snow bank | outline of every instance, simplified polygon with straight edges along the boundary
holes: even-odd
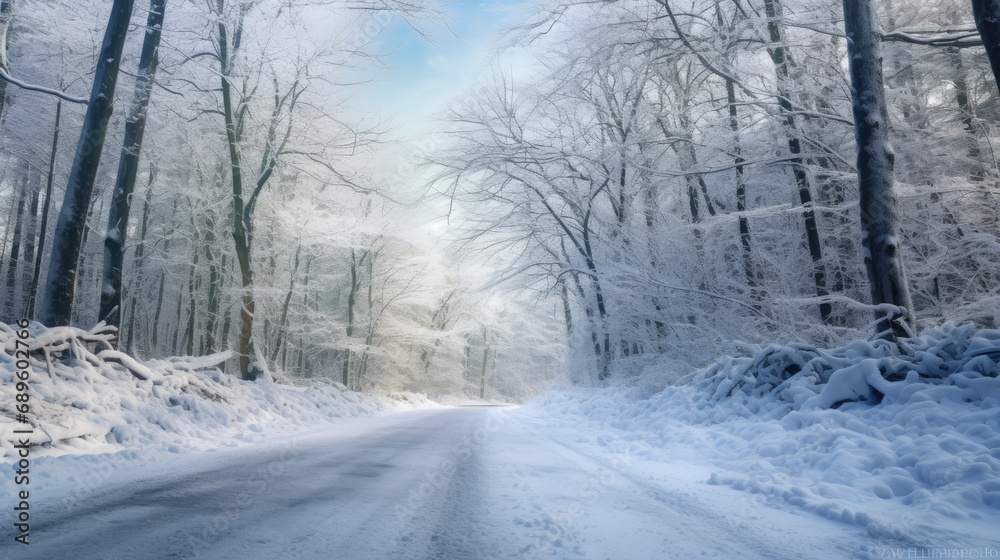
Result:
[[[858,341],[832,351],[801,344],[758,348],[751,357],[728,357],[657,392],[648,391],[649,381],[641,378],[592,393],[551,394],[532,404],[569,424],[588,422],[585,439],[612,452],[659,461],[683,460],[708,464],[715,471],[707,482],[748,491],[837,520],[865,527],[873,536],[918,542],[929,528],[957,521],[969,527],[982,522],[994,539],[996,523],[1000,520],[1000,384],[997,362],[1000,357],[1000,331],[945,325],[906,343],[901,351],[890,344]]]
[[[265,432],[361,416],[394,409],[431,406],[424,396],[406,393],[377,397],[351,392],[338,383],[315,383],[308,387],[281,386],[270,381],[245,382],[230,374],[223,374],[218,367],[230,354],[137,361],[106,344],[113,332],[101,325],[90,331],[68,327],[48,328],[33,323],[29,329],[31,361],[29,420],[34,430],[30,443],[41,447],[34,453],[55,455],[86,452],[111,452],[135,446],[159,446],[174,452],[207,448],[234,440],[251,440]],[[0,444],[6,456],[14,456],[14,430],[25,425],[16,423],[15,398],[15,334],[7,325],[0,325]]]

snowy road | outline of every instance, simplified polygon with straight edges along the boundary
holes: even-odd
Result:
[[[749,501],[744,493],[704,483],[710,471],[698,467],[665,466],[657,473],[620,455],[600,454],[571,442],[518,410],[482,407],[424,410],[392,414],[214,453],[172,456],[149,468],[116,470],[98,488],[70,504],[53,490],[32,506],[31,546],[0,544],[0,557],[57,559],[64,558],[143,559],[175,558],[407,559],[550,558],[626,559],[710,557],[733,558],[823,558],[873,555],[862,529],[791,509],[775,509]]]

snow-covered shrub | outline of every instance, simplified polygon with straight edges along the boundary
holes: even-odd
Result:
[[[106,451],[126,446],[163,445],[174,451],[201,445],[197,442],[221,442],[249,437],[274,428],[299,426],[370,414],[393,408],[411,408],[427,403],[418,396],[380,398],[347,391],[342,385],[321,381],[306,387],[278,385],[266,379],[250,383],[224,373],[217,367],[229,357],[229,352],[200,357],[179,357],[138,361],[110,346],[115,331],[101,324],[88,331],[71,327],[48,328],[33,322],[30,327],[30,412],[26,416],[34,432],[30,443],[59,452]],[[0,324],[0,448],[13,452],[13,430],[26,425],[17,423],[15,404],[15,333],[10,327]]]
[[[905,403],[916,398],[953,399],[959,402],[983,403],[984,399],[1000,399],[1000,385],[997,362],[1000,357],[1000,330],[974,330],[972,326],[945,324],[897,345],[881,341],[856,341],[835,350],[823,350],[807,344],[773,345],[759,350],[751,357],[723,358],[708,368],[685,377],[681,383],[695,383],[702,398],[712,401],[738,397],[753,413],[780,416],[792,410],[816,408],[836,408],[848,402],[877,402]]]

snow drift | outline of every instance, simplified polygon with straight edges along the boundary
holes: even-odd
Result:
[[[899,345],[858,341],[830,351],[803,344],[758,348],[749,356],[723,358],[709,367],[678,378],[665,368],[647,367],[644,374],[595,393],[549,395],[534,404],[560,417],[570,413],[573,422],[592,422],[584,430],[593,434],[592,442],[614,453],[661,461],[707,462],[713,473],[707,482],[745,490],[767,499],[806,509],[835,520],[861,525],[874,536],[918,542],[924,530],[958,521],[974,535],[977,522],[989,535],[1000,518],[1000,384],[997,362],[1000,357],[1000,332],[947,324]]]
[[[377,397],[347,391],[338,383],[318,382],[306,388],[276,384],[266,379],[248,383],[218,369],[230,354],[138,361],[110,347],[113,331],[102,324],[89,331],[69,327],[47,328],[32,322],[30,333],[31,370],[29,419],[35,432],[31,440],[50,454],[115,451],[127,447],[156,445],[177,452],[243,439],[277,428],[303,426],[366,415],[397,408],[409,408],[429,404],[423,397],[409,394]],[[13,453],[13,430],[17,428],[15,405],[15,335],[9,326],[0,324],[0,442],[6,454]]]

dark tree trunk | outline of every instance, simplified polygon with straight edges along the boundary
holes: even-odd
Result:
[[[99,318],[114,326],[120,325],[122,297],[122,277],[129,216],[145,127],[147,107],[158,60],[157,52],[160,39],[166,0],[150,0],[150,7],[133,96],[126,121],[123,145],[109,212],[107,231],[105,238]]]
[[[355,309],[358,290],[360,289],[360,277],[359,268],[364,265],[365,261],[370,255],[367,251],[363,252],[360,258],[357,257],[356,251],[352,248],[351,253],[350,278],[350,290],[348,296],[346,335],[349,338],[353,336],[354,329]],[[344,350],[343,372],[342,372],[343,384],[350,389],[349,381],[351,350],[348,348]]]
[[[1000,88],[1000,0],[972,0],[972,5],[975,21],[984,45],[998,88]]]
[[[727,78],[726,85],[730,128],[733,134],[736,187],[736,197],[739,232],[742,250],[742,262],[747,283],[751,290],[752,300],[758,301],[763,296],[755,292],[758,285],[751,250],[751,237],[748,220],[745,214],[747,209],[744,164],[744,160],[741,154],[739,134],[739,124],[735,93],[735,83]]]
[[[11,323],[16,320],[14,316],[16,293],[16,284],[19,268],[21,239],[25,210],[25,196],[22,185],[16,194],[17,198],[17,205],[11,250],[8,256],[8,265],[6,277],[5,296],[2,321],[6,323]]]
[[[215,263],[212,248],[214,241],[214,235],[211,230],[214,226],[211,222],[206,231],[206,239],[205,248],[206,258],[209,263],[209,285],[205,334],[206,338],[205,343],[206,351],[210,353],[215,351],[216,342],[215,337],[215,331],[220,304],[220,278],[218,267]]]
[[[30,288],[28,292],[28,301],[25,315],[30,318],[34,318],[38,286],[40,280],[41,266],[48,225],[48,218],[51,201],[55,162],[57,153],[62,100],[57,101],[54,129],[49,161],[45,193],[41,213],[41,220],[38,237],[38,250],[35,256],[34,267]]]
[[[155,356],[159,348],[159,324],[163,306],[166,271],[164,268],[160,274],[156,305],[152,325],[152,331],[150,341],[150,346]]]
[[[196,266],[193,264],[190,270],[188,295],[189,305],[189,311],[184,341],[181,346],[185,346],[185,351],[188,356],[194,355],[194,344],[196,321],[195,279],[196,273]],[[195,255],[198,255],[196,250]]]
[[[771,46],[768,50],[776,71],[779,107],[784,119],[790,153],[794,156],[801,154],[802,150],[788,87],[790,79],[790,59],[783,42],[781,24],[781,5],[779,0],[764,0],[765,11],[768,19],[767,25]],[[794,175],[799,192],[799,198],[803,208],[803,218],[810,255],[814,265],[813,274],[817,297],[822,297],[828,295],[825,266],[822,259],[822,251],[815,214],[812,205],[811,185],[802,160],[797,157],[791,160]],[[822,302],[819,307],[822,319],[828,322],[831,312],[831,304]]]
[[[194,343],[196,323],[196,301],[195,294],[197,286],[197,270],[200,252],[199,233],[195,223],[194,217],[192,215],[192,229],[194,233],[192,247],[193,258],[190,270],[188,288],[189,311],[184,344],[181,345],[186,347],[186,354],[190,356],[194,354]]]
[[[301,245],[298,245],[295,255],[293,268],[291,272],[291,278],[289,288],[285,298],[279,323],[277,327],[276,342],[270,360],[272,363],[276,363],[279,351],[286,336],[288,312],[293,294],[294,290],[295,282],[300,260]]]
[[[129,314],[128,326],[125,332],[127,336],[126,341],[126,353],[133,355],[133,347],[135,339],[135,325],[137,301],[136,293],[138,285],[138,277],[144,276],[145,266],[145,251],[152,194],[152,188],[158,169],[151,163],[140,225],[139,242],[136,248],[134,267],[136,280],[131,289],[130,305],[128,306]]]
[[[223,316],[223,322],[220,341],[223,348],[229,348],[229,336],[232,320],[232,311],[231,306],[227,306]],[[222,258],[221,271],[220,290],[222,290],[226,283],[227,273],[227,256],[224,254]]]
[[[250,242],[242,182],[241,161],[235,111],[233,104],[230,80],[231,63],[238,51],[242,27],[242,16],[245,12],[245,8],[241,8],[241,17],[234,34],[232,49],[230,47],[227,26],[223,19],[224,11],[224,0],[218,0],[218,41],[217,46],[221,69],[220,75],[224,117],[231,172],[233,208],[233,234],[243,290],[240,312],[241,323],[238,354],[241,377],[246,380],[255,380],[258,374],[257,368],[252,363],[255,353],[252,338],[255,309],[253,270],[251,265]]]
[[[610,349],[610,333],[608,329],[608,316],[601,284],[598,275],[596,264],[592,256],[593,254],[590,241],[589,228],[585,219],[585,227],[583,234],[586,262],[594,289],[595,301],[600,319],[599,324],[603,344],[597,347],[599,360],[599,368],[598,379],[603,380],[609,375]]]
[[[862,234],[865,263],[870,283],[873,303],[897,306],[900,312],[879,323],[879,329],[887,339],[909,336],[915,327],[913,309],[898,243],[899,237],[896,213],[896,198],[893,189],[894,156],[888,138],[889,127],[884,95],[880,42],[875,29],[875,14],[870,0],[843,0],[853,98],[852,102],[856,136]]]
[[[23,305],[21,309],[25,308],[30,294],[27,290],[31,287],[32,270],[29,265],[35,261],[36,249],[41,252],[41,247],[37,245],[37,232],[40,190],[35,179],[37,175],[33,170],[29,169],[29,187],[31,191],[28,213],[26,217],[23,236],[25,245],[23,255],[24,265],[18,268],[23,270],[20,283],[21,291],[18,303]]]
[[[302,306],[304,311],[308,309],[308,285],[312,258],[308,258],[308,253],[307,256],[304,275],[302,284],[303,300]],[[287,350],[289,345],[287,341],[286,342],[282,354],[282,366],[284,367],[286,358],[285,353]],[[298,340],[298,346],[299,356],[301,357],[303,346],[301,335]],[[301,359],[296,360],[297,366],[297,373],[302,374],[301,363]]]
[[[132,10],[132,0],[114,0],[109,21],[100,53],[91,96],[70,174],[67,189],[54,236],[44,298],[40,314],[43,323],[49,326],[67,325],[71,320],[77,273],[77,263],[81,249],[81,242],[86,226],[86,215],[92,197],[95,178],[103,147],[107,125],[111,116],[120,60]]]
[[[564,279],[560,278],[557,282],[560,289],[560,295],[563,307],[565,325],[568,340],[572,338],[574,332],[574,328],[568,292]]]
[[[980,183],[984,178],[984,170],[980,162],[980,153],[978,137],[974,123],[974,112],[969,95],[969,89],[962,57],[961,49],[951,47],[949,54],[954,64],[953,69],[954,73],[955,99],[961,113],[963,127],[967,134],[969,165],[970,163],[969,180]]]
[[[182,291],[178,290],[177,302],[175,316],[175,323],[176,327],[173,331],[173,335],[170,348],[170,355],[178,355],[180,352],[180,347],[182,323],[181,320],[182,316],[184,296]]]

